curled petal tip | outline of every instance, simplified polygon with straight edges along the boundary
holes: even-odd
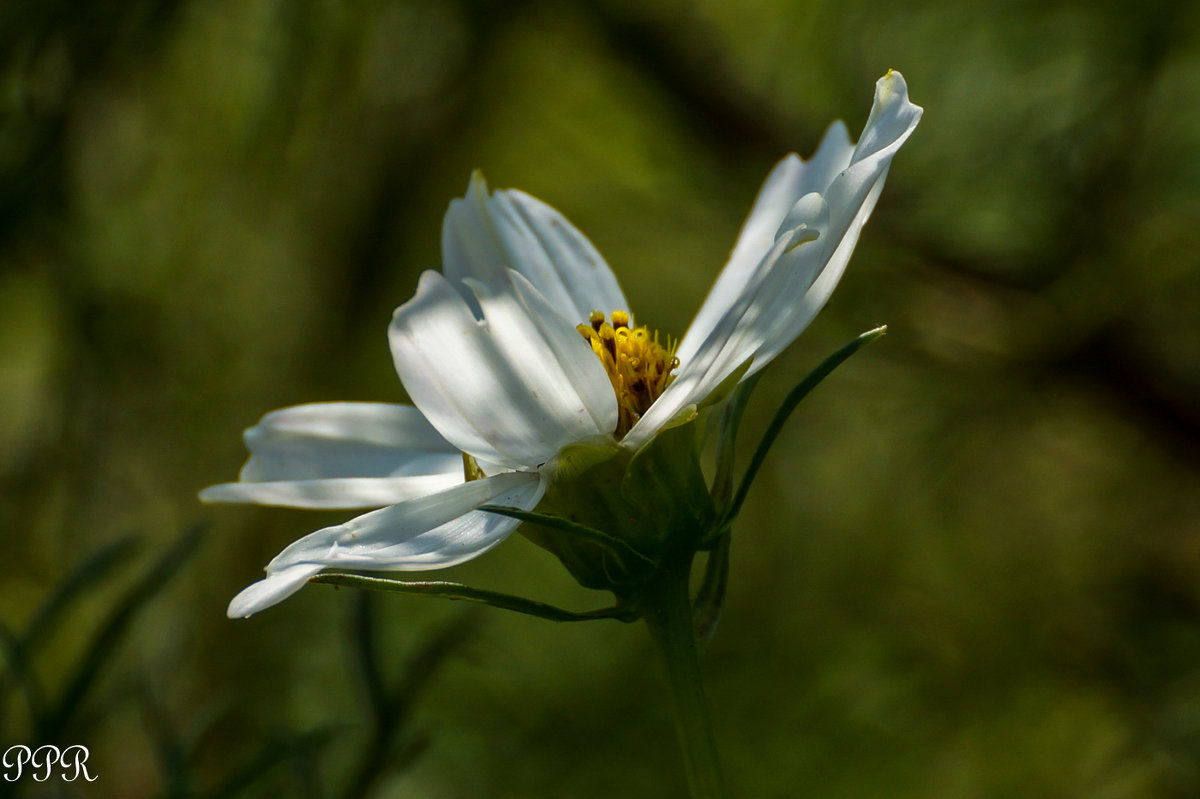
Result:
[[[234,620],[250,618],[257,611],[254,607],[250,605],[248,601],[243,598],[241,592],[229,602],[226,614],[228,618]]]
[[[919,112],[924,110],[921,107],[911,103],[908,96],[908,87],[903,75],[897,70],[889,69],[887,73],[876,82],[876,103],[883,103],[897,102],[911,106]]]
[[[468,203],[476,203],[482,205],[486,204],[489,194],[489,188],[485,177],[481,169],[477,168],[472,171],[466,193],[462,199]],[[451,201],[451,209],[453,209],[459,200]]]
[[[242,590],[232,599],[227,608],[227,616],[231,619],[241,619],[248,618],[266,609],[275,605],[299,591],[310,578],[322,570],[323,565],[319,564],[299,563],[274,572],[269,569],[266,577]]]
[[[898,71],[890,68],[885,75],[877,81],[877,85],[882,89],[887,89],[898,92],[907,93],[907,87],[906,82],[902,74]]]

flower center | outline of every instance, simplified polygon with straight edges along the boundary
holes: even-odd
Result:
[[[634,425],[671,382],[679,361],[675,354],[675,345],[668,340],[666,348],[660,344],[657,332],[651,333],[646,326],[631,328],[629,313],[618,310],[612,312],[609,322],[601,311],[592,311],[588,324],[580,324],[577,328],[603,364],[611,382],[618,402],[619,418],[615,434],[619,439]]]

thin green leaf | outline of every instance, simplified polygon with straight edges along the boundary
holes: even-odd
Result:
[[[359,667],[367,697],[366,704],[372,714],[372,719],[376,730],[387,724],[386,712],[387,694],[378,652],[374,603],[375,598],[370,593],[362,592],[358,596],[354,608],[354,617],[352,629],[354,637],[356,660]]]
[[[35,729],[40,727],[44,722],[45,706],[44,692],[36,675],[31,668],[27,649],[19,638],[4,624],[0,621],[0,648],[8,667],[8,674],[3,676],[11,677],[11,684],[23,697],[30,722]],[[8,691],[10,680],[6,679],[0,686],[0,699],[4,698]]]
[[[478,619],[475,613],[460,613],[422,641],[409,658],[393,687],[381,690],[377,707],[371,708],[374,722],[371,738],[360,749],[360,758],[341,794],[347,799],[368,796],[381,779],[404,769],[425,750],[428,740],[426,736],[408,730],[416,702],[425,686],[449,656],[460,647],[475,629]],[[374,614],[367,615],[374,628]],[[371,596],[363,591],[362,597]]]
[[[782,428],[795,408],[811,391],[840,365],[865,345],[886,334],[887,326],[881,326],[860,335],[829,356],[803,378],[788,394],[774,416],[758,445],[743,477],[733,502],[724,516],[723,528],[728,527],[737,515],[761,466]]]
[[[232,799],[254,787],[283,763],[295,758],[303,758],[310,761],[315,760],[316,753],[334,738],[335,731],[332,725],[303,733],[288,734],[265,744],[248,762],[206,794],[210,799]]]
[[[600,619],[636,620],[636,614],[628,608],[619,606],[583,612],[570,611],[547,604],[515,596],[445,581],[404,581],[344,572],[326,572],[311,578],[310,583],[329,584],[408,595],[427,596],[480,603],[553,621],[567,622]]]
[[[121,564],[127,561],[137,547],[137,540],[131,535],[110,543],[91,554],[65,579],[60,582],[32,616],[22,635],[22,640],[26,648],[32,651],[51,634],[66,612],[75,601],[83,596],[89,588],[107,577]]]
[[[482,505],[479,510],[516,519],[521,521],[540,525],[563,532],[575,535],[607,551],[618,558],[630,557],[652,568],[656,567],[656,563],[624,541],[602,532],[559,516],[538,513],[513,507],[492,505]]]
[[[120,601],[111,611],[87,650],[77,664],[55,709],[40,732],[44,741],[58,738],[86,696],[91,686],[140,611],[162,590],[195,550],[201,538],[200,530],[194,527],[187,532],[158,559],[149,566],[138,581],[126,591]]]
[[[83,596],[87,589],[107,576],[126,558],[135,545],[135,539],[127,537],[111,543],[88,556],[67,578],[59,582],[34,613],[22,633],[16,634],[0,623],[0,648],[7,663],[12,685],[23,695],[33,729],[42,729],[47,722],[45,693],[30,665],[33,652],[53,631],[75,600]],[[0,696],[7,692],[9,685],[0,684]]]
[[[161,799],[183,799],[194,796],[195,792],[192,785],[192,775],[189,770],[190,752],[168,714],[146,683],[140,683],[139,702],[144,725],[147,730],[163,785]]]

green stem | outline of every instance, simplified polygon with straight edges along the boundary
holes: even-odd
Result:
[[[682,752],[692,799],[719,799],[723,794],[719,761],[707,709],[699,667],[689,592],[690,557],[677,564],[666,567],[644,596],[645,619],[667,674],[678,737]]]

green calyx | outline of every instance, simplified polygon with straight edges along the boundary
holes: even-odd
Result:
[[[544,469],[550,470],[550,488],[537,509],[520,529],[530,540],[556,555],[581,584],[589,588],[610,590],[619,596],[631,596],[667,562],[695,552],[712,527],[716,517],[698,458],[698,416],[693,413],[665,429],[635,452],[606,437],[565,447]]]

